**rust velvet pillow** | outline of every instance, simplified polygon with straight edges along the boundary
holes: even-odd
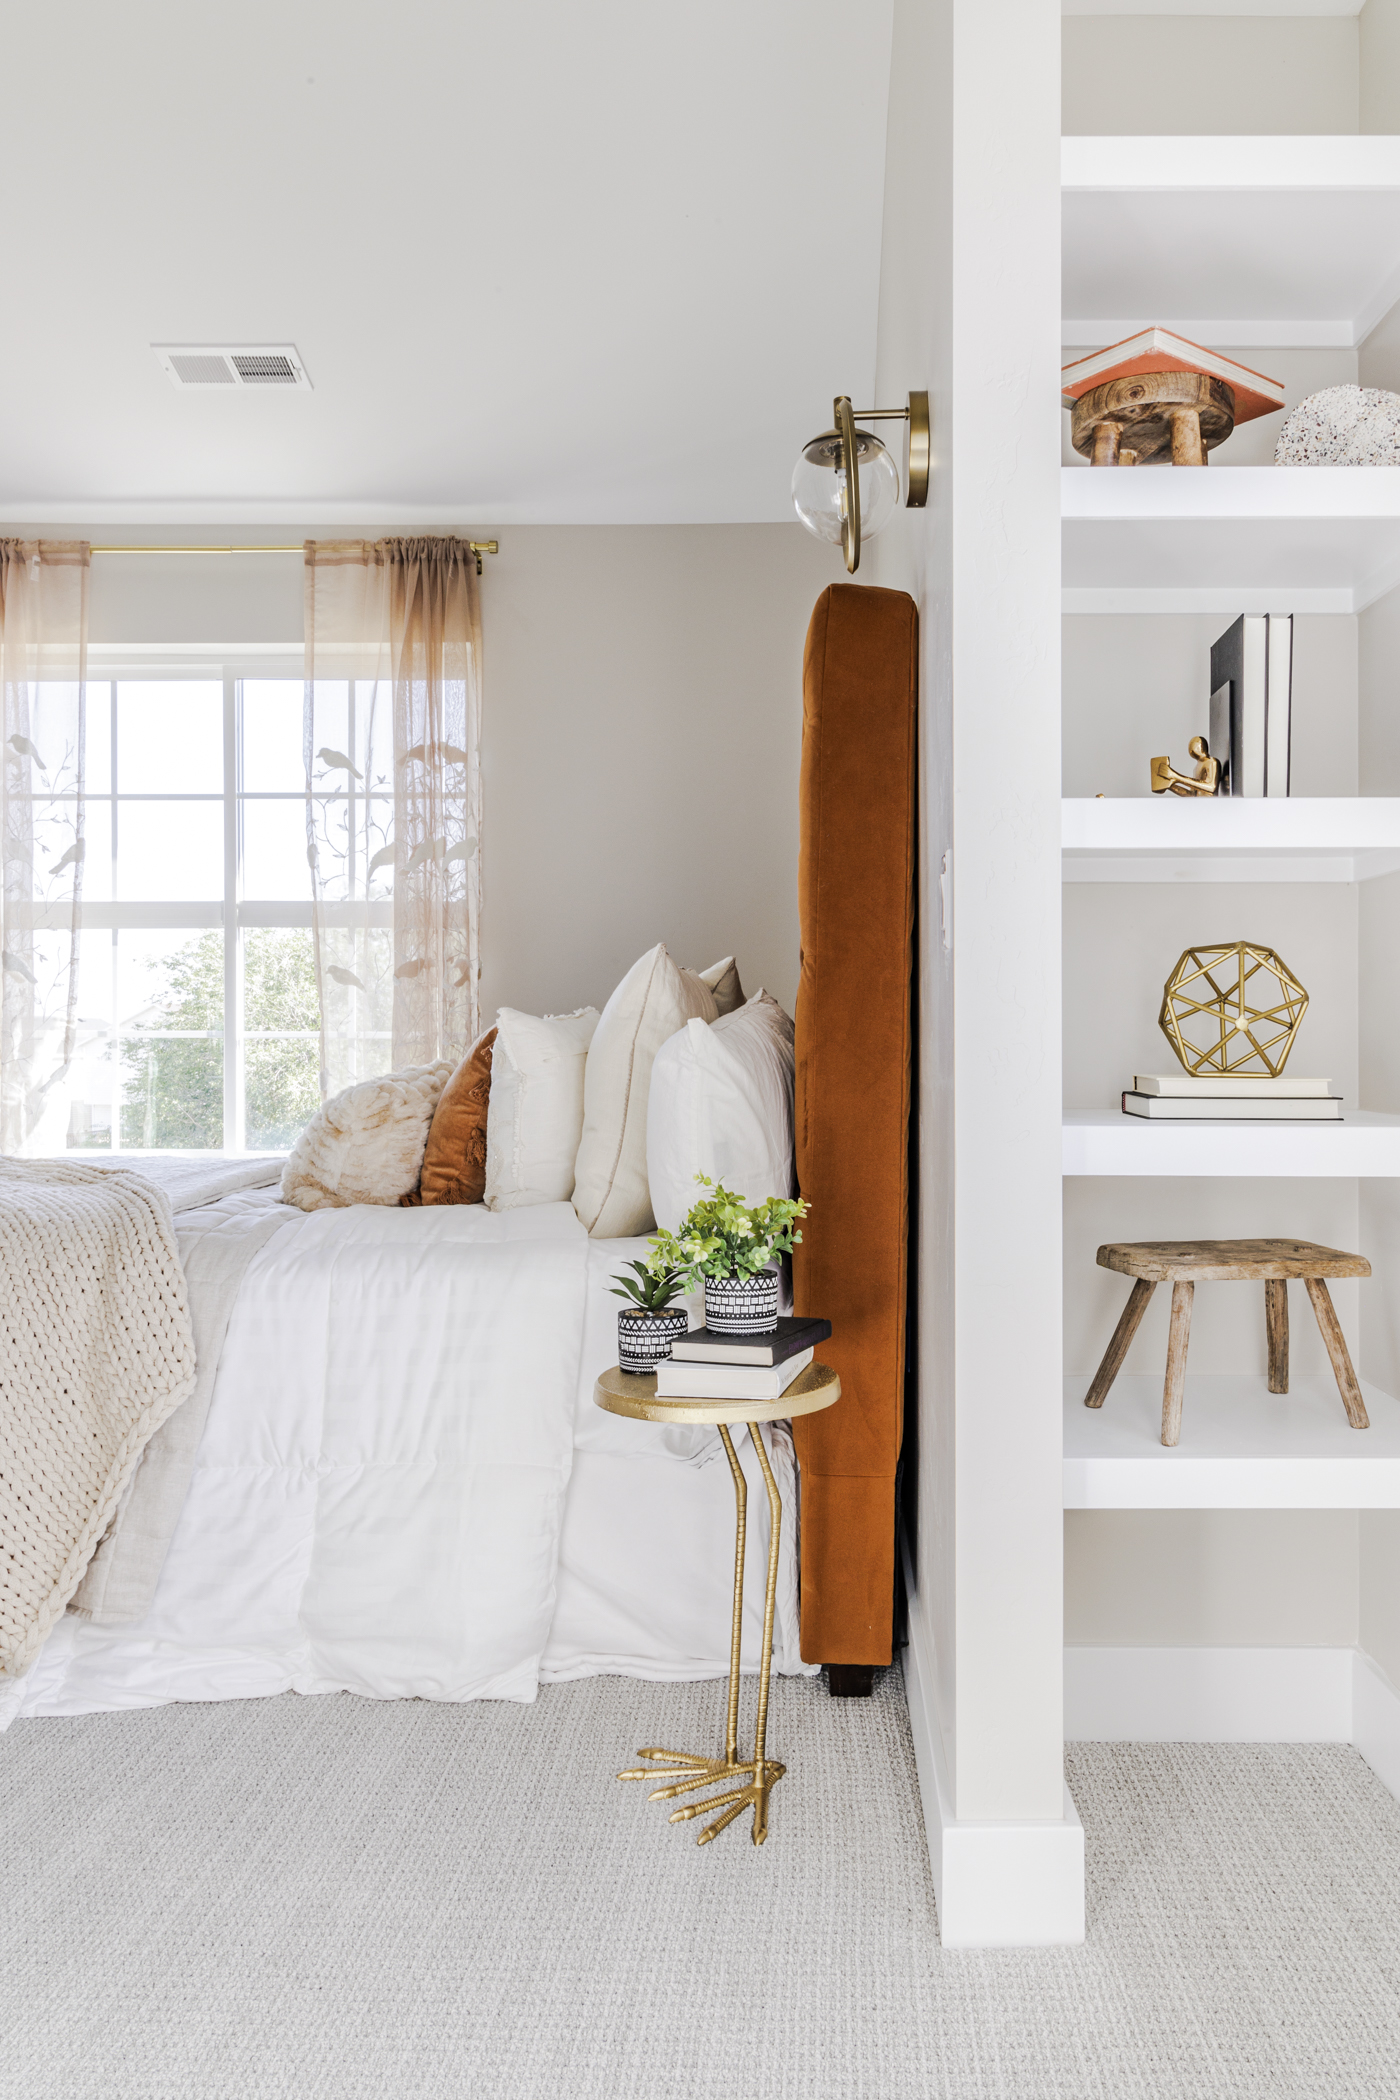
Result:
[[[425,1151],[418,1199],[423,1205],[479,1203],[483,1200],[486,1176],[486,1139],[492,1050],[497,1031],[494,1027],[481,1036],[443,1089],[432,1122]]]

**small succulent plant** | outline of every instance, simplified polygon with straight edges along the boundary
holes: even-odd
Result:
[[[659,1314],[669,1309],[688,1287],[685,1270],[664,1267],[653,1274],[645,1262],[637,1261],[624,1266],[636,1273],[634,1278],[624,1273],[615,1274],[613,1294],[629,1300],[629,1310],[649,1314]]]

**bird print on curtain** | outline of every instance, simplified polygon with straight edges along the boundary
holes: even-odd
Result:
[[[436,539],[307,545],[307,668],[304,737],[307,765],[308,852],[315,900],[313,918],[322,1014],[322,1086],[328,1092],[384,1071],[462,1055],[478,1031],[480,632],[475,561],[464,541]]]

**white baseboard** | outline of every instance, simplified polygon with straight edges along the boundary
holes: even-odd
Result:
[[[1354,1652],[1352,1743],[1391,1794],[1400,1799],[1400,1694],[1370,1657],[1360,1650]]]
[[[1351,1742],[1391,1793],[1400,1799],[1400,1694],[1368,1654],[1354,1648],[1117,1648],[1077,1646],[1065,1650],[1065,1732],[1067,1741]]]
[[[1352,1738],[1352,1648],[1203,1648],[1070,1646],[1065,1649],[1065,1735],[1067,1741],[1348,1742]]]
[[[1067,1741],[1334,1742],[1353,1744],[1391,1794],[1400,1800],[1400,1694],[1370,1656],[1354,1648],[1117,1648],[1077,1646],[1065,1649],[1065,1734]],[[910,1583],[909,1638],[903,1657],[913,1742],[944,1946],[1078,1945],[1084,1938],[1084,1836],[1067,1789],[1063,1820],[1034,1823],[961,1821],[955,1816],[934,1695],[934,1658],[929,1626]]]
[[[935,1887],[941,1941],[944,1946],[1016,1946],[1080,1944],[1084,1937],[1084,1849],[1082,1828],[1066,1787],[1063,1818],[1044,1822],[961,1822],[954,1813],[934,1696],[935,1677],[930,1632],[911,1583],[909,1587],[909,1640],[903,1660],[916,1763]]]

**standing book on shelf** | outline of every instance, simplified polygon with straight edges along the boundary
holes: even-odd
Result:
[[[1242,616],[1212,645],[1209,749],[1221,762],[1220,793],[1233,796],[1286,797],[1290,792],[1291,726],[1292,617],[1281,615]]]

